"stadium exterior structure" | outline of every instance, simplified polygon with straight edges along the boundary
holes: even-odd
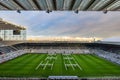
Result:
[[[26,28],[25,28],[22,26],[17,25],[3,20],[4,19],[0,19],[0,40],[3,41],[11,41],[15,40],[13,41],[17,40],[19,41],[22,40],[26,40]]]

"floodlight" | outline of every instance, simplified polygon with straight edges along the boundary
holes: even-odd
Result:
[[[21,13],[21,11],[19,10],[17,10],[17,13]]]
[[[46,13],[50,13],[50,10],[47,10]]]
[[[80,12],[77,10],[73,11],[77,14]]]
[[[109,11],[105,10],[103,12],[104,14],[108,14],[106,13]]]

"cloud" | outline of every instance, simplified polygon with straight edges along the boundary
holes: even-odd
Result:
[[[95,37],[108,38],[116,36],[119,36],[120,32],[120,26],[119,28],[120,22],[120,12],[109,12],[106,14],[101,13],[103,12],[79,12],[79,14],[76,14],[72,12],[66,11],[67,12],[58,11],[54,12],[54,10],[52,13],[48,14],[43,11],[35,11],[37,12],[31,11],[24,11],[20,14],[19,15],[16,11],[12,12],[11,11],[7,12],[4,11],[0,13],[0,17],[5,19],[6,20],[19,24],[25,26],[27,26],[28,31],[27,32],[28,36],[32,35],[33,36],[41,36],[39,35],[46,36],[63,36],[80,37]]]

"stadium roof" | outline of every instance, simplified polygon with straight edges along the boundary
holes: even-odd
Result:
[[[24,30],[27,29],[23,27],[9,22],[5,21],[0,18],[0,30]]]
[[[68,11],[66,10],[71,11],[106,11],[104,10],[111,11],[120,11],[120,0],[0,0],[0,10],[41,10],[52,11],[56,10],[54,11]]]

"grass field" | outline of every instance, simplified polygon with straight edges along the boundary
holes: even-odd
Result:
[[[66,75],[73,76],[71,75],[82,77],[96,77],[113,76],[120,76],[120,66],[116,64],[114,64],[102,58],[97,57],[96,55],[86,54],[75,54],[67,55],[59,54],[55,55],[41,54],[26,54],[14,59],[1,64],[0,65],[0,77],[47,77],[51,75],[58,76],[59,75],[68,76]]]

